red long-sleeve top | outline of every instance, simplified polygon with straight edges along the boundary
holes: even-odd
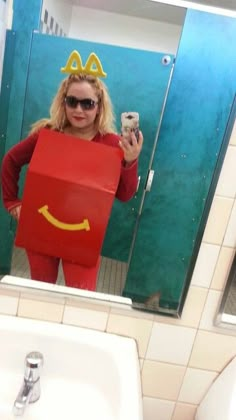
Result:
[[[2,191],[2,196],[4,207],[9,211],[22,202],[18,195],[18,191],[19,189],[18,184],[21,168],[30,162],[32,156],[40,133],[38,132],[32,134],[24,140],[12,147],[5,156],[2,163],[1,175]],[[136,191],[138,179],[137,174],[138,164],[136,159],[131,165],[127,165],[123,161],[121,169],[120,179],[116,193],[116,197],[121,201],[127,201],[132,198]],[[115,147],[119,147],[119,136],[112,133],[102,135],[98,133],[91,141]]]

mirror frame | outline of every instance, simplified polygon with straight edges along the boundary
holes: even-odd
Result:
[[[214,324],[218,327],[222,327],[236,330],[236,312],[235,310],[235,314],[230,314],[225,310],[227,302],[228,299],[232,292],[232,286],[234,282],[235,284],[235,290],[236,288],[236,251],[234,257],[226,283],[220,303],[219,308],[215,317]],[[236,301],[235,303],[235,309],[236,307]]]

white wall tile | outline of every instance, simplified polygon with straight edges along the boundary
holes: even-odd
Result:
[[[172,416],[172,420],[194,420],[195,418],[196,411],[197,407],[196,405],[192,405],[178,402],[176,405],[173,417]]]
[[[235,248],[236,246],[236,202],[235,200],[234,205],[229,220],[224,239],[223,244],[224,246],[233,247]]]
[[[215,196],[213,200],[208,219],[206,227],[203,238],[203,242],[214,244],[218,244],[221,245],[224,237],[230,216],[234,202],[234,200],[229,198],[219,197],[221,196]]]
[[[23,317],[54,322],[61,322],[63,314],[64,308],[63,304],[55,304],[51,302],[47,302],[20,298],[18,309],[18,316]]]
[[[220,253],[218,258],[213,277],[211,285],[211,288],[217,290],[223,290],[227,280],[229,273],[233,260],[235,252],[235,248],[225,247],[221,247]]]
[[[229,334],[229,330],[230,329],[230,335],[235,336],[236,338],[236,328],[230,328],[230,325],[229,325],[229,329],[226,328],[215,325],[215,323],[216,317],[219,312],[219,309],[222,298],[223,292],[214,290],[210,290],[207,299],[200,324],[200,328],[201,330],[205,330],[217,333],[227,335]],[[219,319],[216,320],[219,321]]]
[[[142,375],[143,395],[148,397],[164,399],[171,400],[175,401],[177,399],[182,383],[186,368],[182,366],[174,365],[147,360],[144,360]]]
[[[230,145],[236,145],[236,121],[235,121],[233,129],[230,140]]]
[[[211,370],[219,372],[223,369],[226,365],[236,354],[236,337],[227,335],[222,335],[218,333],[209,332],[207,331],[199,330],[196,337],[193,348],[189,364],[189,367],[197,368],[207,370]]]
[[[3,289],[1,290],[0,288],[0,312],[1,314],[14,315],[14,317],[17,313],[19,298],[19,293],[17,292],[12,291]]]
[[[146,358],[151,360],[155,360],[182,365],[187,365],[191,352],[194,340],[196,333],[195,329],[179,326],[168,325],[159,323],[154,323],[148,348]]]
[[[82,308],[71,306],[66,305],[64,313],[62,322],[66,324],[75,325],[87,328],[90,328],[98,330],[105,331],[107,323],[108,317],[108,312],[102,311],[97,311],[90,309]]]
[[[188,368],[185,375],[178,399],[178,401],[184,402],[192,404],[199,404],[213,382],[218,375],[216,372],[209,371],[198,369]]]
[[[214,290],[210,290],[208,294],[208,295],[204,309],[200,323],[200,329],[210,330],[211,331],[214,327],[213,323],[215,318],[216,314],[220,301],[222,297],[222,292]]]
[[[143,399],[143,406],[144,420],[171,420],[175,405],[175,402],[171,401],[156,399],[145,397]]]
[[[199,286],[202,287],[209,288],[213,275],[215,267],[219,254],[220,250],[220,246],[206,243],[202,242],[200,249],[191,281],[191,285]]]
[[[217,187],[216,191],[216,195],[235,198],[236,192],[236,178],[235,174],[236,162],[236,147],[234,146],[229,146],[225,157],[222,169]]]

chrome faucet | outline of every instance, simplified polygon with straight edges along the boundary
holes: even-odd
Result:
[[[40,377],[41,369],[43,365],[43,355],[38,352],[32,352],[26,355],[25,362],[25,366],[24,381],[16,399],[14,403],[13,410],[13,414],[16,416],[20,416],[24,413],[26,406],[30,403],[36,402],[40,397]]]

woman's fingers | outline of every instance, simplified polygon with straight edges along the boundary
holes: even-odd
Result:
[[[15,207],[10,211],[11,216],[18,221],[19,221],[21,208],[21,205],[19,205]]]
[[[143,136],[141,131],[139,131],[139,136],[137,140],[135,133],[132,131],[131,130],[129,138],[122,136],[120,140],[120,146],[125,148],[130,149],[135,148],[140,149],[142,148],[143,140]]]
[[[141,131],[139,131],[138,146],[139,144],[140,151],[141,151],[143,143],[143,135]]]
[[[130,132],[130,136],[129,138],[123,137],[121,137],[120,143],[120,147],[121,147],[124,153],[124,158],[126,162],[131,162],[137,159],[141,151],[143,143],[143,136],[141,131],[139,131],[139,135],[138,140],[136,137],[134,132]]]

